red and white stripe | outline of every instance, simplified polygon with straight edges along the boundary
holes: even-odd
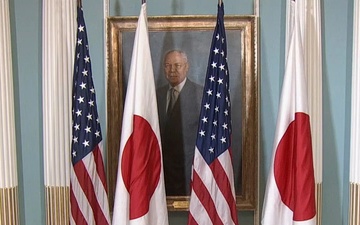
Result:
[[[233,172],[230,153],[229,150],[226,151],[217,158],[212,164],[208,165],[196,147],[194,156],[191,199],[189,220],[188,225],[197,224],[214,224],[218,225],[225,224],[236,224],[237,218],[236,209],[230,207],[235,207],[235,192],[234,187]]]
[[[71,210],[71,224],[82,225],[96,225],[94,224],[103,225],[110,224],[109,206],[108,205],[106,181],[105,172],[102,157],[101,142],[95,149],[75,165],[76,166],[71,167],[71,184],[70,188]]]

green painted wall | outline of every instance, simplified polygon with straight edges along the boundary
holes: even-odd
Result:
[[[323,23],[322,27],[323,35],[323,138],[323,224],[347,225],[348,207],[348,194],[351,93],[352,28],[353,2],[349,0],[338,1],[334,0],[327,0],[322,3]],[[14,75],[16,120],[17,150],[19,177],[19,187],[21,224],[32,225],[45,224],[45,216],[42,153],[42,93],[41,48],[42,0],[12,0],[10,4]],[[261,0],[260,5],[260,44],[261,56],[260,60],[261,80],[261,140],[260,199],[262,199],[267,175],[269,169],[284,69],[285,15],[286,1],[277,1]],[[83,1],[83,5],[88,32],[94,79],[97,95],[98,106],[104,135],[106,135],[105,126],[105,92],[103,18],[103,1]],[[179,14],[216,14],[217,6],[217,1],[199,0],[164,0],[154,1],[148,0],[148,16]],[[125,0],[110,0],[110,16],[139,16],[141,1]],[[225,14],[253,14],[252,1],[248,0],[229,0],[225,2]],[[186,224],[187,213],[171,212],[170,217],[171,224]],[[253,219],[252,214],[244,212],[239,215],[241,225],[252,224]]]

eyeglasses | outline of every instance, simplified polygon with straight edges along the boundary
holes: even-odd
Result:
[[[180,70],[185,64],[176,63],[174,64],[165,64],[165,69],[167,70],[171,70],[173,68],[177,70]]]

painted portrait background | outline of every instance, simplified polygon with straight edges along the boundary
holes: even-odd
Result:
[[[233,16],[225,16],[224,20],[227,38],[229,72],[230,76],[230,91],[232,107],[232,147],[236,189],[236,206],[238,210],[256,210],[258,206],[259,152],[260,131],[259,122],[259,80],[258,73],[257,18],[253,16]],[[156,87],[159,87],[167,83],[162,67],[164,53],[174,48],[183,50],[187,53],[190,66],[188,78],[203,87],[205,80],[205,76],[213,33],[216,21],[216,16],[210,15],[173,15],[171,16],[162,16],[148,17],[149,36]],[[119,140],[122,123],[123,109],[135,32],[137,23],[137,17],[109,17],[107,21],[107,140],[106,144],[107,154],[109,197],[110,207],[113,202],[118,169],[119,151]],[[189,196],[167,196],[167,206],[169,211],[188,211]]]
[[[209,54],[213,31],[173,31],[169,32],[149,32],[150,47],[151,51],[155,82],[156,88],[167,84],[164,74],[163,65],[163,57],[166,52],[173,49],[179,49],[185,51],[188,57],[188,61],[190,65],[188,77],[194,82],[204,87]],[[232,134],[232,147],[233,157],[234,175],[237,193],[241,191],[241,141],[242,137],[241,130],[242,125],[241,122],[241,105],[242,93],[241,88],[242,84],[241,77],[241,43],[239,30],[227,30],[226,33],[228,49],[228,63],[230,78],[230,89],[232,124],[233,133]],[[122,61],[120,62],[123,66],[124,87],[127,87],[127,83],[128,79],[135,32],[127,32],[122,36],[124,44],[122,49],[123,53]],[[124,96],[126,92],[126,88],[124,88]],[[195,142],[194,147],[195,150]]]

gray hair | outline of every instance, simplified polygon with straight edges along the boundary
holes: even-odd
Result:
[[[163,61],[164,62],[167,56],[171,53],[175,52],[181,54],[182,58],[185,59],[186,62],[188,62],[188,58],[186,52],[182,50],[178,49],[173,49],[168,51],[167,51],[164,56]]]

